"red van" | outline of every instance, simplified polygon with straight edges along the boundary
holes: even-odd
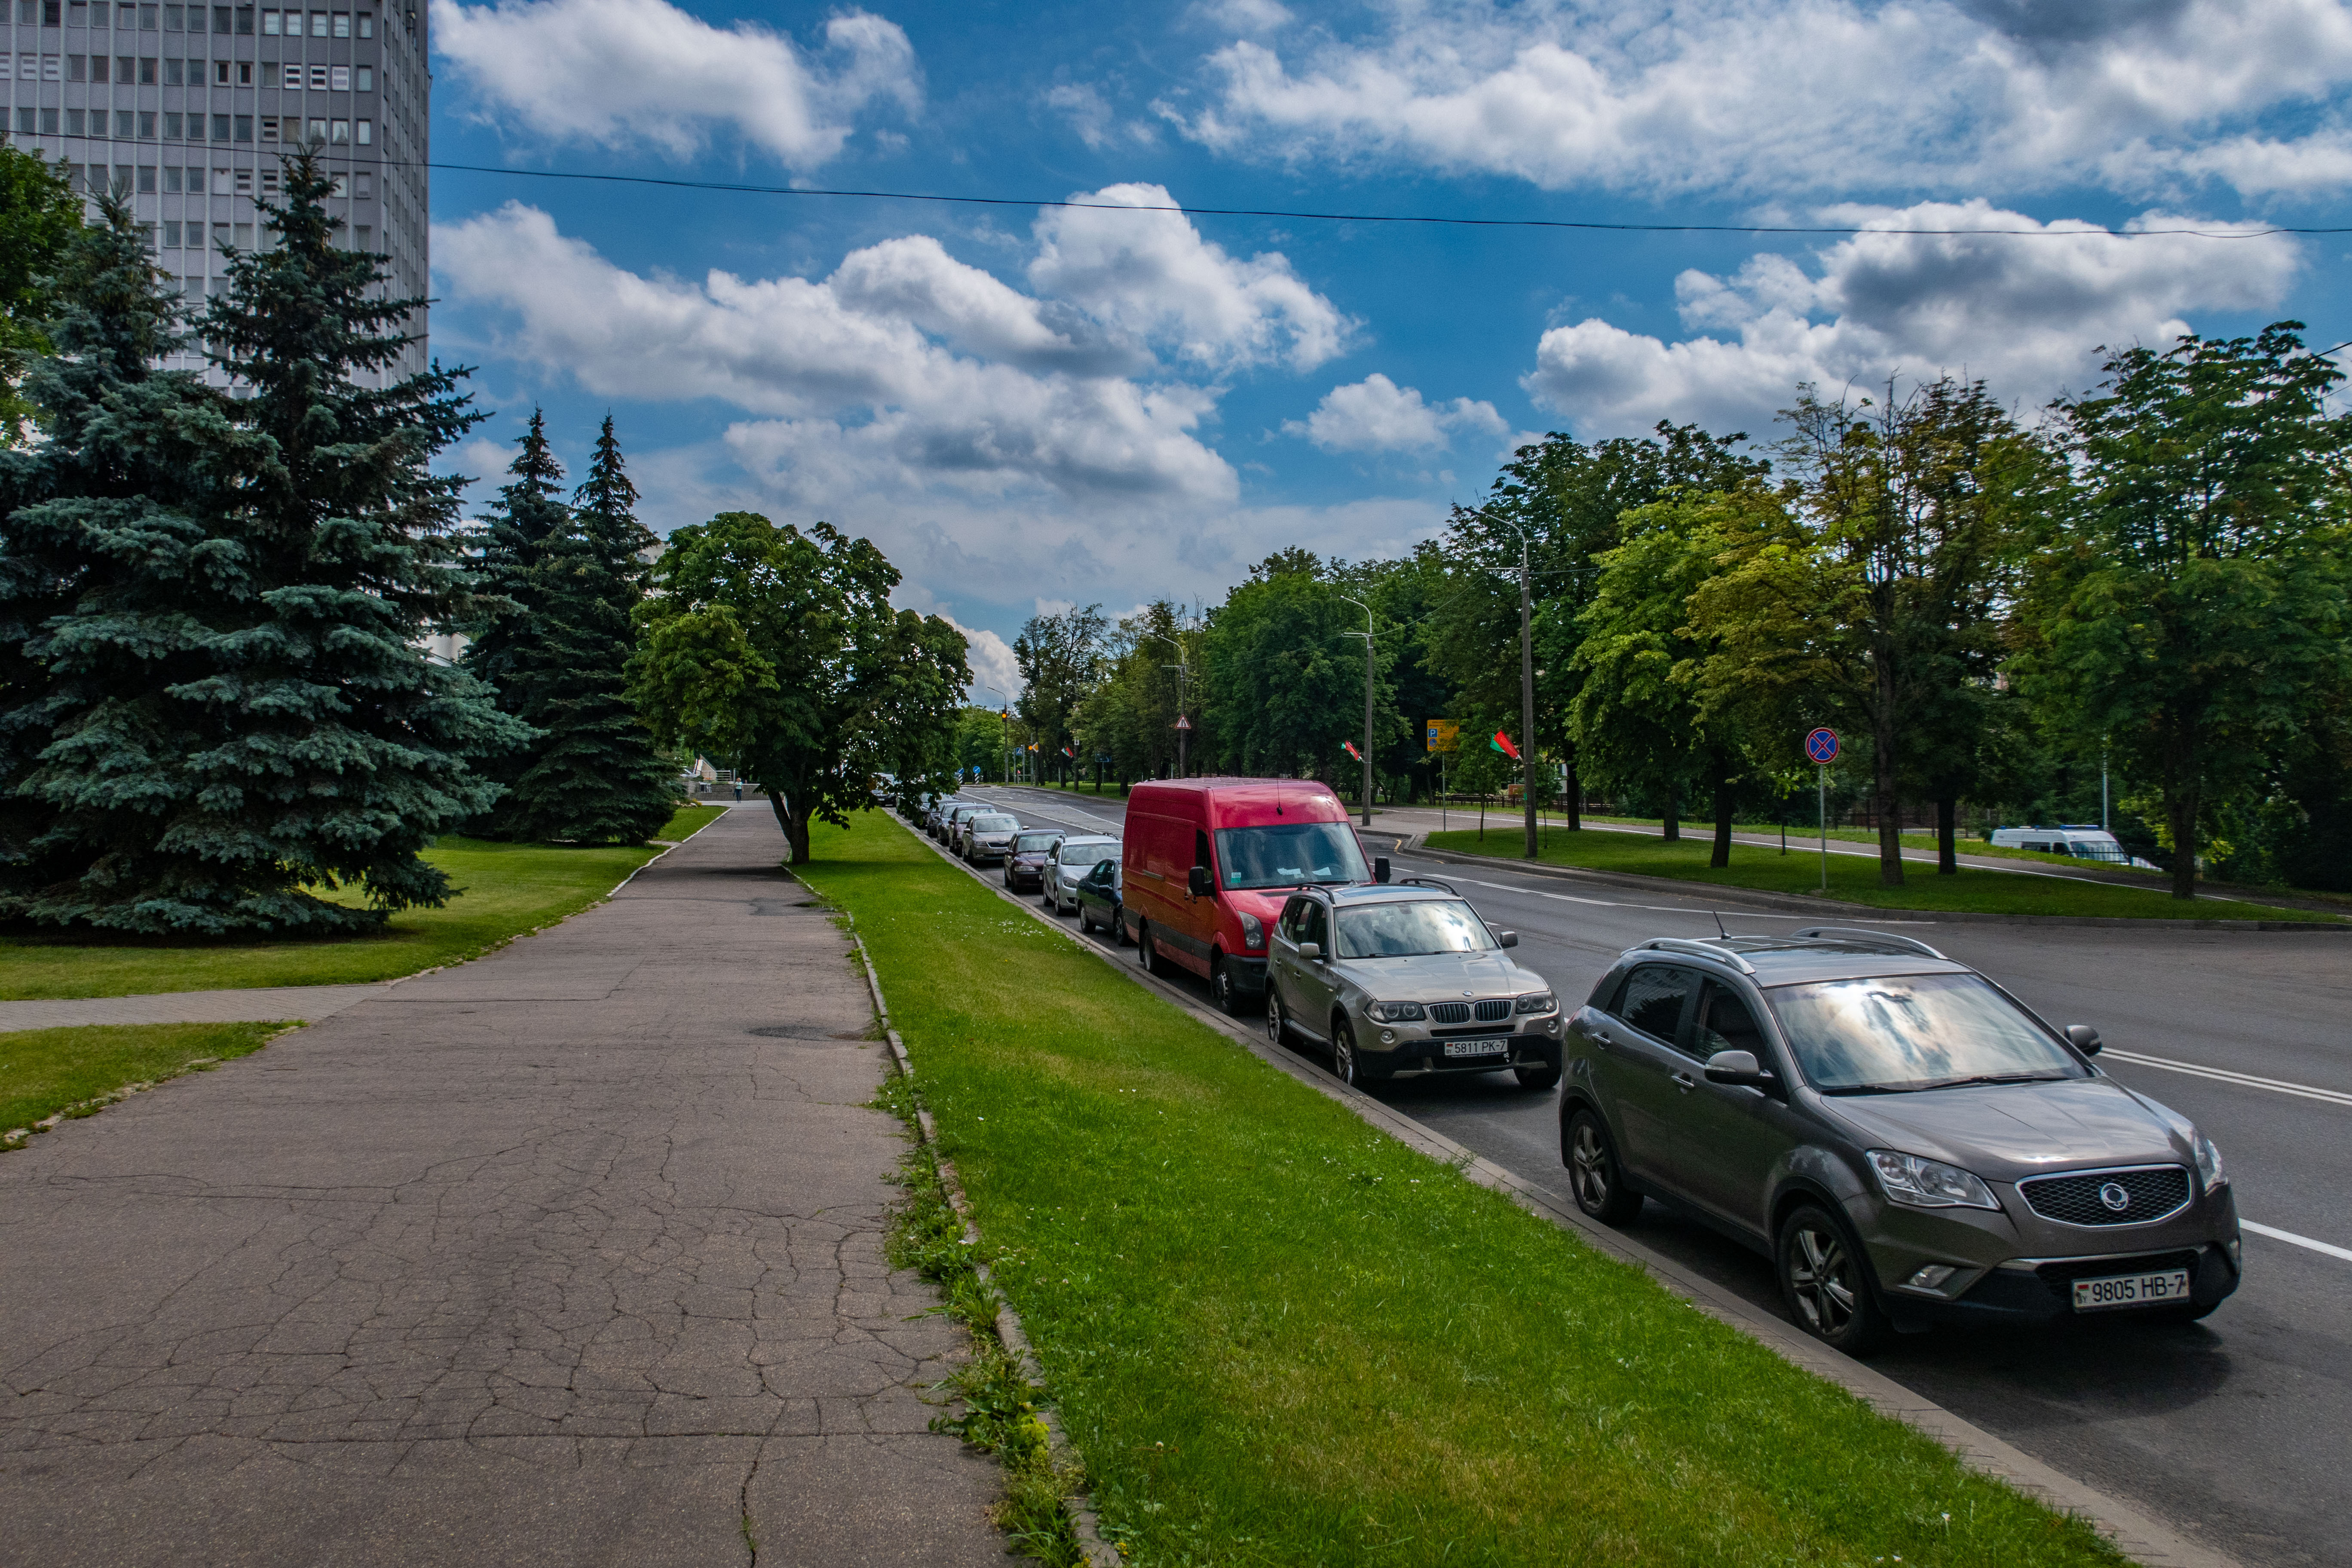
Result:
[[[1265,933],[1278,919],[1286,894],[1296,887],[1387,880],[1386,860],[1370,865],[1344,809],[1328,787],[1310,780],[1198,778],[1139,783],[1129,791],[1123,838],[1123,922],[1147,970],[1160,975],[1180,967],[1207,978],[1215,1000],[1229,1011],[1242,1012],[1264,994],[1266,968]]]

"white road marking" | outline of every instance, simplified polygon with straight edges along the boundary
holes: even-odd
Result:
[[[2265,1237],[2295,1245],[2352,1263],[2352,1249],[2336,1246],[2286,1231],[2242,1219],[2239,1224],[2242,1229]]]
[[[2352,1093],[2277,1080],[2174,1059],[2108,1048],[2102,1053],[2104,1057],[2215,1080],[2346,1106],[2352,1107]]]
[[[1656,906],[1634,902],[1579,897],[1540,889],[1491,882],[1454,875],[1450,865],[1441,863],[1425,874],[1441,877],[1446,881],[1587,905],[1712,917],[1726,915],[1738,920],[1765,920],[1824,923],[1825,916],[1813,914],[1796,915],[1766,913],[1731,905],[1717,908],[1685,906]],[[1885,920],[1871,921],[1872,925],[1930,925],[1936,921]]]

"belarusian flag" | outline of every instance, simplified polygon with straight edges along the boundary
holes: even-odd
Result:
[[[1362,759],[1361,754],[1352,742],[1343,741],[1343,748],[1350,758],[1360,763]]]
[[[1490,740],[1489,744],[1491,749],[1507,756],[1515,761],[1520,760],[1520,754],[1507,735],[1504,731],[1498,730]]]

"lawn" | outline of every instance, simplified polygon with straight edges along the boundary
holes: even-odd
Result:
[[[2160,887],[2142,888],[1963,868],[1954,876],[1938,876],[1931,865],[1906,864],[1906,886],[1892,889],[1880,887],[1875,858],[1832,854],[1827,859],[1830,899],[1885,909],[1926,911],[2141,918],[2327,921],[2335,916],[2212,898],[2179,902]],[[1793,837],[1785,857],[1776,847],[1733,844],[1728,868],[1710,868],[1711,835],[1704,831],[1672,843],[1646,836],[1601,831],[1572,832],[1556,826],[1543,837],[1541,863],[1791,894],[1815,893],[1821,886],[1822,858],[1817,850],[1809,855]],[[1432,849],[1517,859],[1522,840],[1515,824],[1499,832],[1491,821],[1483,841],[1475,830],[1429,834],[1426,843]]]
[[[445,908],[396,914],[382,935],[323,941],[169,942],[153,939],[63,940],[25,932],[0,938],[0,1000],[91,997],[208,989],[360,983],[384,980],[468,959],[592,905],[656,853],[655,848],[513,845],[449,836],[425,852],[425,858],[446,870],[460,891]],[[664,839],[683,838],[725,808],[687,805],[663,830]]]
[[[847,831],[818,828],[804,880],[852,915],[873,956],[924,1097],[972,1202],[985,1248],[1024,1321],[1109,1532],[1139,1563],[1566,1563],[1926,1565],[2117,1564],[2121,1559],[2090,1530],[1962,1467],[1951,1455],[1444,1166],[1412,1152],[1003,902],[879,814],[861,814]]]
[[[133,1083],[151,1084],[253,1052],[289,1026],[286,1023],[244,1023],[81,1026],[0,1033],[0,1133],[26,1129],[52,1116],[89,1114],[116,1092]]]

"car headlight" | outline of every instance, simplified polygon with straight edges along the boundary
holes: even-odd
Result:
[[[1265,946],[1264,928],[1259,918],[1244,911],[1239,917],[1245,947],[1254,950]]]
[[[1520,1015],[1550,1013],[1558,1009],[1557,996],[1548,991],[1522,995],[1517,998],[1515,1011]]]
[[[2209,1194],[2230,1182],[2225,1166],[2217,1146],[2200,1132],[2194,1137],[2195,1160],[2204,1192]]]
[[[1386,1023],[1418,1020],[1425,1017],[1425,1008],[1419,1002],[1374,1002],[1368,1006],[1367,1014],[1374,1022]]]
[[[2000,1205],[1987,1184],[1970,1172],[1911,1153],[1873,1149],[1865,1154],[1888,1197],[1897,1203],[1922,1207],[1967,1206],[1998,1210]]]

